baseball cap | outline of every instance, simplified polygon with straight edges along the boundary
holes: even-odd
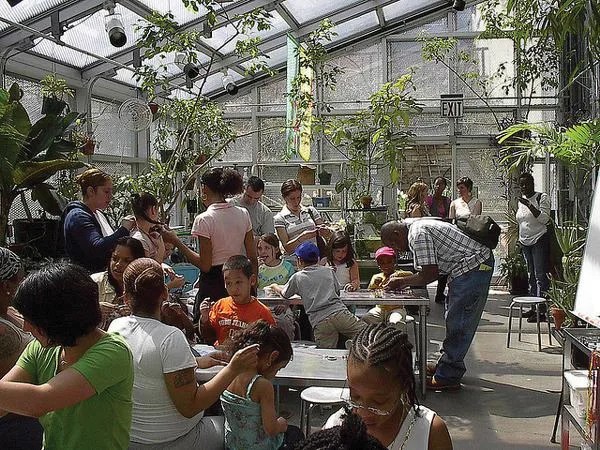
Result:
[[[310,262],[314,262],[319,260],[320,254],[318,248],[314,243],[308,241],[304,242],[297,247],[294,253],[296,256],[304,261]]]
[[[387,247],[382,247],[377,250],[375,254],[375,257],[376,261],[379,257],[384,256],[391,256],[395,257],[397,255],[396,254],[393,248],[389,247],[385,246]]]

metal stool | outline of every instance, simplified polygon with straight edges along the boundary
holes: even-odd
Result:
[[[517,297],[513,298],[509,308],[507,343],[507,349],[510,345],[510,341],[512,324],[512,319],[513,307],[519,306],[519,317],[518,340],[521,341],[522,327],[522,312],[523,306],[536,306],[537,324],[538,351],[541,351],[541,338],[539,316],[540,316],[539,309],[539,305],[544,304],[548,305],[547,299],[541,297],[529,296],[525,296],[521,297]],[[551,330],[549,320],[547,320],[548,333],[549,345],[552,345]]]
[[[349,388],[317,387],[308,387],[301,392],[301,418],[300,429],[302,430],[307,438],[310,433],[310,410],[316,405],[333,405],[343,403],[345,398],[349,398]]]

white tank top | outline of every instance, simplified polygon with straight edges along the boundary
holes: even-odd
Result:
[[[390,450],[422,450],[428,448],[431,425],[436,414],[435,412],[424,406],[418,406],[419,416],[415,416],[415,409],[411,407],[395,438],[387,448]],[[329,417],[323,428],[330,428],[336,426],[341,425],[342,421],[341,417],[345,410],[341,409]]]
[[[344,264],[334,265],[335,273],[336,277],[341,288],[343,289],[346,284],[350,283],[351,279],[350,278],[350,269],[345,262]]]

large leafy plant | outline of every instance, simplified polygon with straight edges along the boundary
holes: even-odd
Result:
[[[61,211],[54,188],[45,182],[56,173],[62,170],[81,168],[84,164],[77,159],[77,151],[74,144],[64,138],[80,115],[74,112],[64,116],[46,115],[33,124],[20,101],[21,89],[15,82],[8,91],[0,88],[0,147],[2,151],[0,155],[0,245],[5,245],[10,208],[17,197],[30,190],[33,199],[38,201],[50,214],[59,215]]]

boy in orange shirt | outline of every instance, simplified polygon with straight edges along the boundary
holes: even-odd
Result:
[[[269,308],[252,296],[251,291],[257,282],[257,278],[253,271],[252,264],[246,256],[238,255],[229,258],[225,263],[222,270],[227,291],[230,296],[219,300],[211,306],[210,301],[206,299],[200,303],[200,331],[205,341],[217,345],[222,345],[237,331],[245,328],[252,323],[262,318],[272,325],[276,324]]]

